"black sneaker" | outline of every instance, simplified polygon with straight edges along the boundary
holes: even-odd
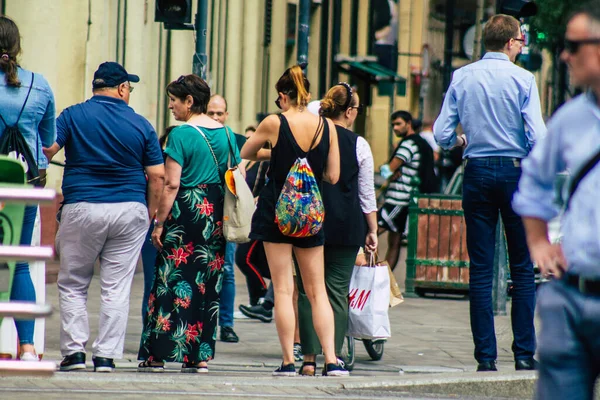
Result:
[[[287,377],[291,377],[296,376],[296,373],[295,366],[293,363],[285,365],[283,363],[271,374],[274,376]]]
[[[115,366],[114,362],[112,358],[98,357],[93,357],[94,368],[94,372],[112,372],[115,370]]]
[[[269,323],[273,320],[273,313],[272,309],[268,310],[261,304],[253,306],[249,306],[241,305],[239,307],[240,312],[250,318],[261,320],[262,322]]]
[[[239,342],[239,338],[234,331],[232,327],[221,327],[220,336],[220,340],[224,342],[235,343]]]
[[[60,364],[60,371],[70,371],[84,369],[86,368],[86,354],[82,352],[77,352],[70,355],[64,357],[63,361]]]
[[[322,376],[349,376],[349,371],[345,369],[344,364],[342,361],[338,360],[338,362],[334,364],[335,363],[326,364],[323,369],[322,372]]]

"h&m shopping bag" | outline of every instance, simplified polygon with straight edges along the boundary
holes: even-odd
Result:
[[[366,339],[387,338],[391,336],[391,332],[388,312],[390,300],[390,280],[387,263],[375,263],[372,254],[370,265],[364,266],[355,266],[352,274],[349,293],[349,319],[347,335],[355,338]]]

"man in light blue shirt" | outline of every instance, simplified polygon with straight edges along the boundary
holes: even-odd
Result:
[[[523,38],[518,20],[506,15],[496,15],[489,20],[484,28],[483,39],[487,52],[483,59],[457,70],[448,89],[440,115],[434,125],[434,136],[441,147],[448,149],[457,145],[466,147],[464,152],[465,164],[463,187],[463,206],[467,231],[467,246],[470,259],[470,317],[478,371],[496,371],[497,350],[492,307],[492,289],[496,226],[501,213],[506,234],[513,286],[511,319],[514,338],[513,347],[516,370],[534,370],[535,332],[533,323],[535,304],[535,288],[533,267],[527,248],[523,223],[510,204],[521,174],[520,161],[526,157],[538,138],[545,135],[545,126],[542,118],[539,96],[534,76],[513,63],[523,47]],[[457,138],[455,128],[460,121],[466,135]]]
[[[570,66],[571,82],[577,86],[590,87],[590,91],[575,98],[558,110],[548,125],[549,135],[538,143],[531,154],[523,163],[523,175],[513,201],[514,209],[523,217],[532,258],[546,275],[552,274],[556,279],[540,288],[538,311],[542,324],[538,350],[540,363],[537,399],[591,399],[600,363],[600,204],[597,198],[600,185],[600,164],[596,164],[581,180],[569,201],[561,223],[562,243],[550,244],[548,237],[548,221],[557,216],[559,211],[554,201],[554,183],[558,172],[568,170],[575,179],[588,162],[600,152],[600,4],[596,1],[576,12],[569,21],[566,32],[565,49],[560,57]]]

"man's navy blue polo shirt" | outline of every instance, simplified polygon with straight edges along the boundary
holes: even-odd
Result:
[[[96,95],[87,101],[67,108],[61,114],[57,120],[57,142],[60,147],[65,147],[66,164],[62,187],[65,204],[81,202],[98,203],[137,202],[146,204],[146,193],[147,183],[143,167],[163,164],[163,158],[155,130],[145,118],[138,114],[122,100],[110,97]]]

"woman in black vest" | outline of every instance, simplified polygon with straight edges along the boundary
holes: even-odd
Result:
[[[347,83],[340,83],[330,89],[321,103],[320,114],[330,119],[334,122],[338,136],[341,165],[339,182],[334,185],[323,183],[323,199],[326,213],[324,225],[325,235],[325,276],[327,292],[334,312],[335,328],[335,354],[340,355],[348,324],[348,295],[351,276],[359,248],[364,245],[366,252],[374,252],[377,248],[377,210],[374,183],[374,165],[371,150],[366,140],[349,130],[361,109],[358,96]],[[305,293],[300,274],[297,274],[299,293],[298,301],[300,336],[304,359],[300,374],[307,375],[314,375],[316,368],[315,359],[317,354],[321,354],[321,347],[313,326],[311,306]]]

